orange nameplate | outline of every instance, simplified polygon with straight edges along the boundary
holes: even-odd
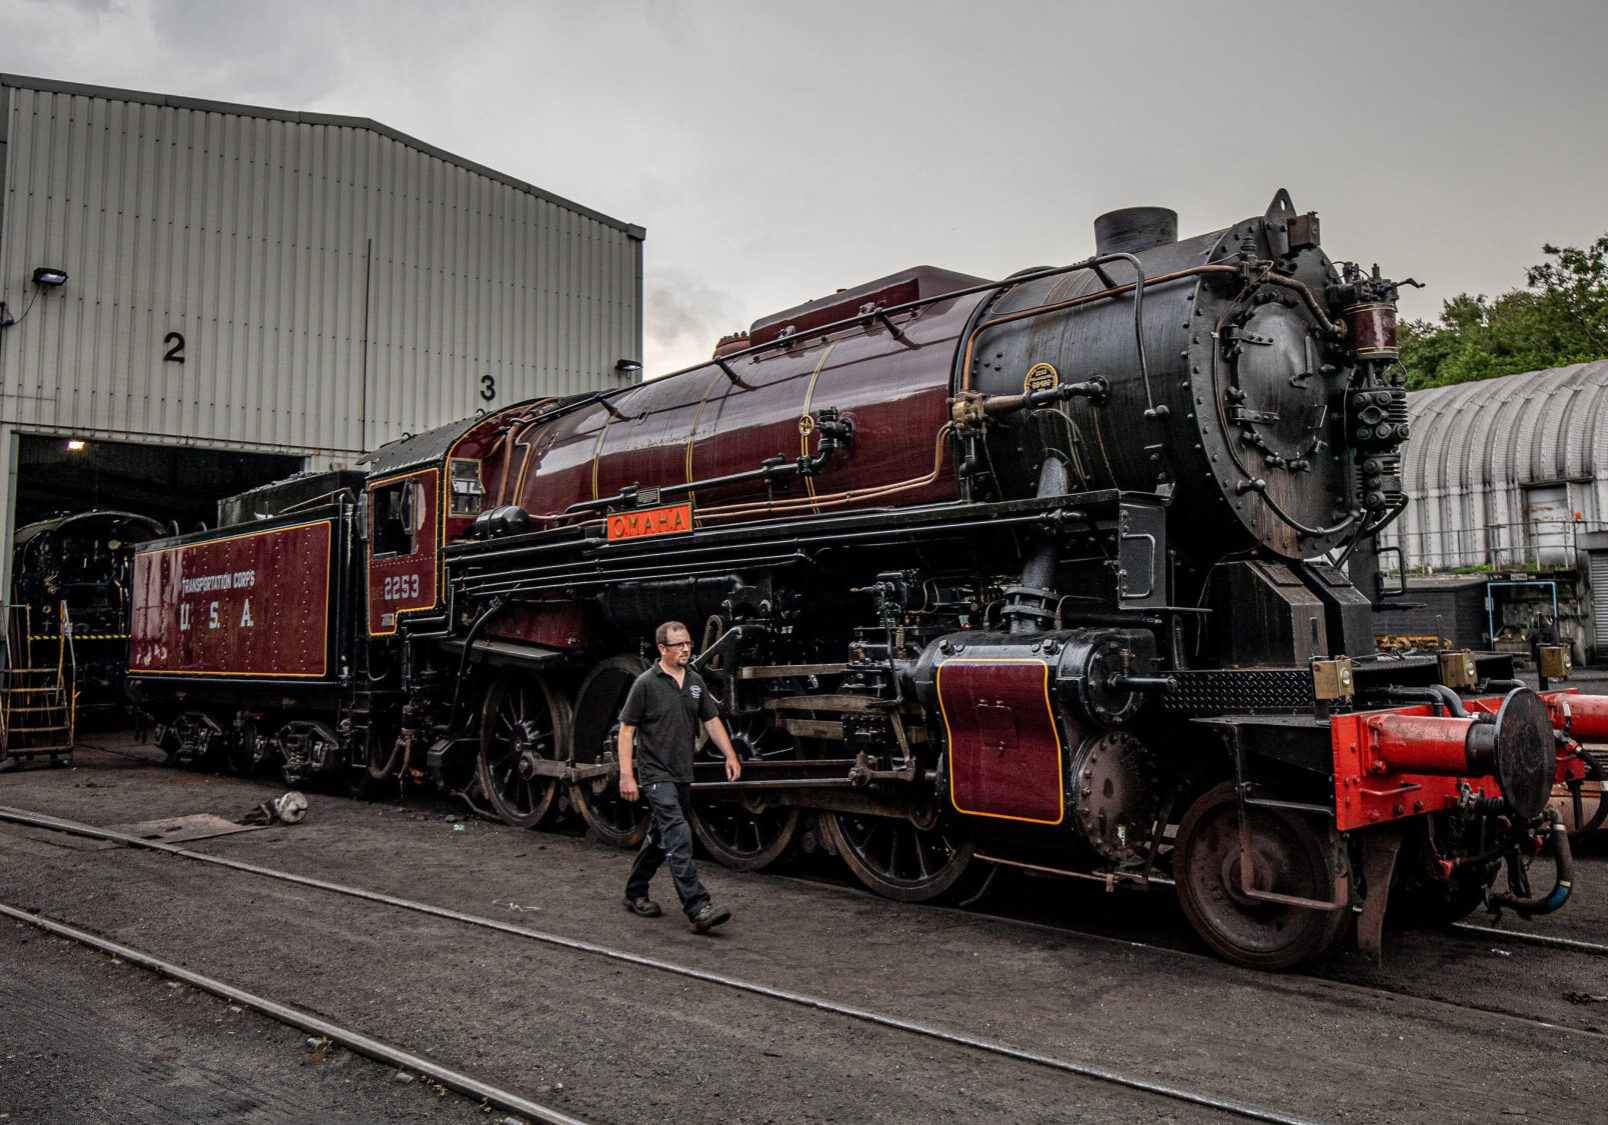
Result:
[[[686,532],[692,531],[692,506],[690,502],[682,504],[610,514],[607,521],[607,538],[612,540]]]

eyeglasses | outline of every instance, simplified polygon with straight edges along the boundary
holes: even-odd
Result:
[[[690,649],[692,646],[692,642],[689,640],[685,641],[665,644],[660,644],[659,647],[669,649],[678,649],[685,648]]]

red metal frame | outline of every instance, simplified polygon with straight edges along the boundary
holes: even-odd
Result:
[[[1336,716],[1331,719],[1337,828],[1344,831],[1454,807],[1460,798],[1460,786],[1466,782],[1475,796],[1498,797],[1499,791],[1495,778],[1468,776],[1465,743],[1473,719],[1436,714],[1428,704],[1405,707]],[[1608,698],[1581,696],[1572,691],[1541,693],[1556,729],[1583,741],[1608,740]],[[1561,740],[1556,753],[1555,784],[1578,780],[1585,775],[1572,740]],[[1464,700],[1465,710],[1477,714],[1495,714],[1500,710],[1504,696]]]
[[[1455,807],[1460,796],[1459,785],[1466,781],[1477,795],[1498,796],[1496,779],[1417,772],[1427,764],[1442,763],[1462,770],[1464,737],[1472,720],[1434,717],[1428,704],[1336,716],[1331,719],[1337,828],[1344,831]]]

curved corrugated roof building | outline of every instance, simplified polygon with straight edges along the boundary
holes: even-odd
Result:
[[[1412,434],[1403,448],[1403,482],[1412,502],[1385,538],[1403,548],[1408,567],[1513,566],[1534,558],[1545,564],[1573,566],[1575,531],[1601,528],[1608,513],[1608,419],[1608,359],[1415,392],[1408,399]]]

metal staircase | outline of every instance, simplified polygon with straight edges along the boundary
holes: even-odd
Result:
[[[33,634],[30,605],[5,606],[6,664],[0,671],[0,768],[12,768],[43,757],[53,764],[71,764],[75,737],[77,693],[72,627],[66,602],[60,604],[55,633]]]

